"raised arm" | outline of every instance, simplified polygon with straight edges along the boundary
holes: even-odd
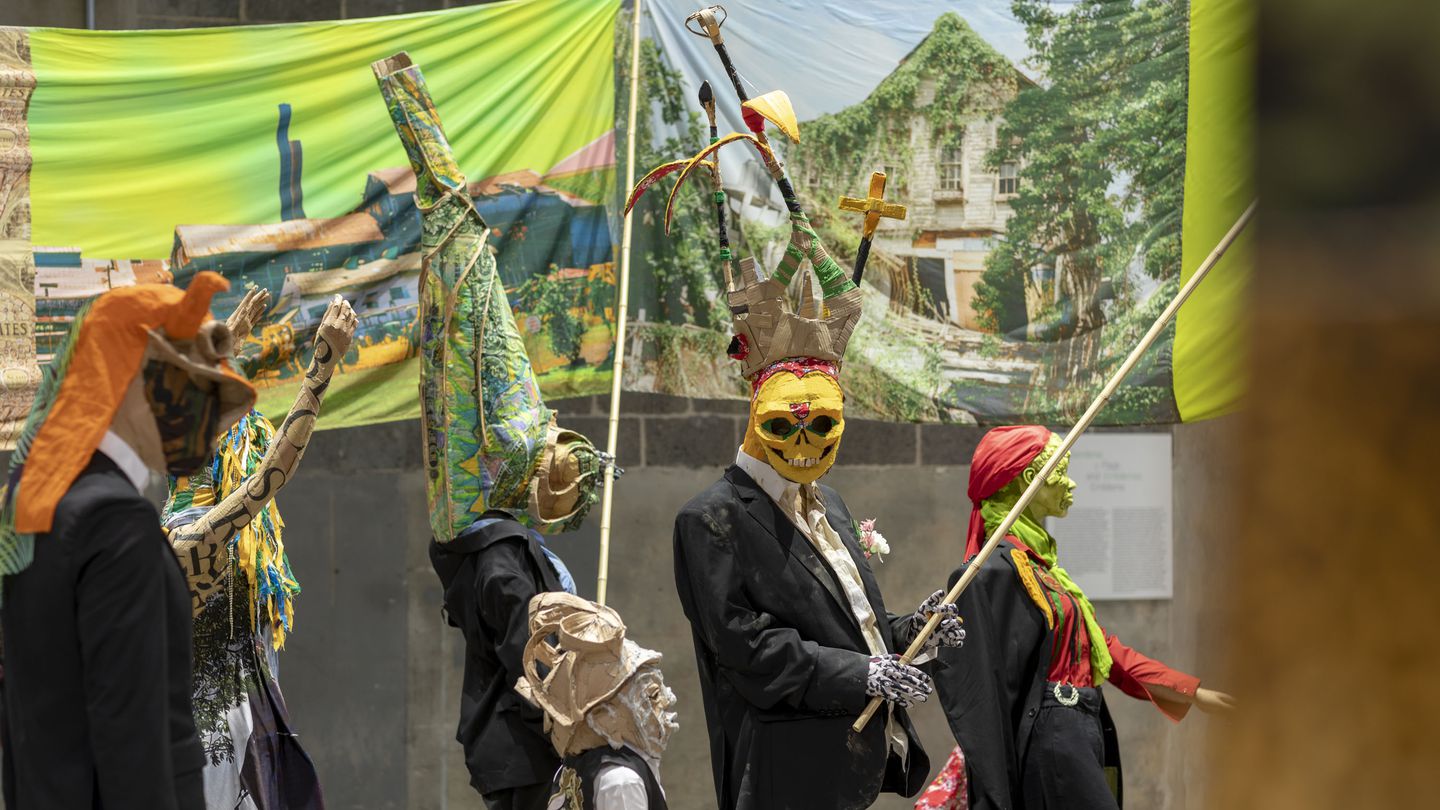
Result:
[[[248,290],[240,303],[225,322],[231,334],[235,338],[237,348],[244,342],[259,321],[269,304],[270,295],[268,290],[256,287]]]
[[[246,526],[275,496],[292,477],[309,442],[336,364],[349,349],[358,320],[348,302],[336,295],[325,313],[317,333],[313,355],[295,403],[280,426],[257,471],[237,489],[193,523],[176,529],[170,534],[171,545],[177,553],[187,552],[201,544],[213,544],[221,547],[216,553],[223,553],[223,546],[235,532]],[[244,309],[250,298],[248,294],[240,309]]]

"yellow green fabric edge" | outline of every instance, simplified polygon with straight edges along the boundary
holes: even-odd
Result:
[[[1184,188],[1182,280],[1190,277],[1255,195],[1253,158],[1256,7],[1252,0],[1192,0],[1186,170]],[[1178,313],[1174,344],[1173,381],[1176,402],[1182,421],[1191,422],[1219,416],[1239,408],[1245,388],[1245,291],[1254,263],[1254,227],[1252,223]]]

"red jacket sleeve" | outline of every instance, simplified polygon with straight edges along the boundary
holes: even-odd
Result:
[[[1107,634],[1107,647],[1113,661],[1109,681],[1126,694],[1137,699],[1149,700],[1169,718],[1177,722],[1185,716],[1192,704],[1168,701],[1151,694],[1146,684],[1163,686],[1185,695],[1194,695],[1200,681],[1194,676],[1175,670],[1136,651],[1120,642],[1116,636]]]

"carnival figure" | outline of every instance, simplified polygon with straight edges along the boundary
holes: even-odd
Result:
[[[472,783],[491,810],[544,808],[552,776],[561,764],[543,729],[543,714],[512,688],[521,675],[530,600],[539,593],[576,590],[561,558],[547,547],[545,535],[576,529],[598,497],[598,486],[610,467],[585,436],[558,427],[553,412],[545,406],[486,239],[490,231],[471,200],[419,68],[403,52],[373,65],[384,99],[417,178],[416,201],[422,217],[420,300],[421,358],[421,424],[433,540],[429,556],[443,586],[447,620],[464,634],[466,650],[458,740],[464,748]]]
[[[206,463],[218,439],[255,404],[255,389],[229,365],[233,340],[225,323],[209,318],[211,296],[229,285],[215,273],[201,272],[184,291],[169,285],[146,284],[107,291],[81,310],[45,376],[14,454],[0,509],[0,570],[3,574],[4,700],[4,793],[7,808],[201,809],[205,806],[202,783],[203,754],[192,713],[191,609],[183,574],[165,540],[157,508],[164,500],[166,475],[190,475]]]
[[[214,456],[195,474],[169,478],[169,497],[161,514],[169,540],[187,578],[194,620],[194,704],[197,729],[207,758],[204,774],[206,806],[211,810],[255,810],[272,807],[318,810],[324,806],[318,773],[295,732],[278,682],[279,654],[293,625],[300,585],[289,564],[282,537],[284,525],[274,498],[294,477],[314,429],[333,374],[351,342],[358,320],[350,305],[337,294],[321,319],[309,368],[302,377],[296,401],[278,428],[254,409],[221,436]],[[226,321],[238,347],[264,315],[270,293],[252,288]]]
[[[1200,687],[1198,679],[1144,656],[1105,632],[1083,590],[1059,564],[1056,539],[1043,527],[1046,517],[1064,518],[1072,504],[1075,482],[1069,478],[1067,453],[1010,529],[999,549],[988,557],[957,603],[968,620],[969,642],[963,656],[942,650],[936,680],[942,704],[964,757],[950,760],[966,773],[942,773],[937,782],[967,786],[970,810],[1001,808],[1100,810],[1119,808],[1123,791],[1115,732],[1101,688],[1107,681],[1126,695],[1151,702],[1171,720],[1181,720],[1192,705],[1208,712],[1229,710],[1234,702],[1228,694]],[[1060,437],[1039,426],[1000,427],[987,433],[975,450],[967,493],[974,504],[967,533],[966,568],[985,542],[988,527],[998,527],[1061,444]],[[966,571],[964,566],[952,576],[952,584]],[[945,806],[937,795],[930,806]]]
[[[665,685],[660,667],[661,653],[643,648],[625,637],[625,626],[614,610],[565,593],[540,593],[530,601],[530,638],[524,653],[524,674],[514,687],[528,701],[545,712],[545,723],[554,748],[564,763],[554,776],[547,810],[666,810],[665,795],[659,781],[661,758],[675,728],[674,693]]]
[[[715,179],[719,166],[705,159],[727,144],[747,142],[759,151],[790,212],[790,240],[780,265],[765,279],[747,258],[734,278],[724,227],[723,193],[715,193],[722,241],[719,256],[735,331],[727,354],[738,362],[751,391],[749,421],[733,467],[679,512],[674,531],[675,577],[681,604],[691,625],[709,731],[717,805],[724,809],[867,808],[882,791],[914,795],[927,779],[929,762],[905,710],[931,693],[929,676],[896,655],[938,611],[939,630],[930,637],[930,652],[940,645],[960,645],[964,636],[954,605],[942,605],[939,591],[912,613],[889,614],[859,540],[860,529],[837,492],[817,482],[835,463],[846,425],[839,377],[845,349],[861,315],[861,289],[822,246],[764,134],[767,121],[794,139],[799,134],[789,99],[779,91],[748,100],[722,42],[718,7],[701,11],[687,20],[712,40],[741,102],[750,132],[718,137],[695,157],[656,168],[631,192],[630,205],[661,176],[679,170],[676,190],[702,165]],[[872,696],[887,702],[884,721],[852,734],[850,724]],[[801,285],[798,307],[792,306],[787,289],[793,280]],[[822,297],[813,292],[812,270]]]

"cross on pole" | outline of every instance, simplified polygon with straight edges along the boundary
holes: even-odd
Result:
[[[906,218],[907,210],[904,205],[888,202],[883,198],[887,177],[885,172],[872,172],[868,194],[865,198],[842,196],[838,204],[841,210],[858,212],[864,214],[862,237],[857,253],[853,276],[854,282],[858,285],[864,270],[873,237],[882,217],[902,220]]]

